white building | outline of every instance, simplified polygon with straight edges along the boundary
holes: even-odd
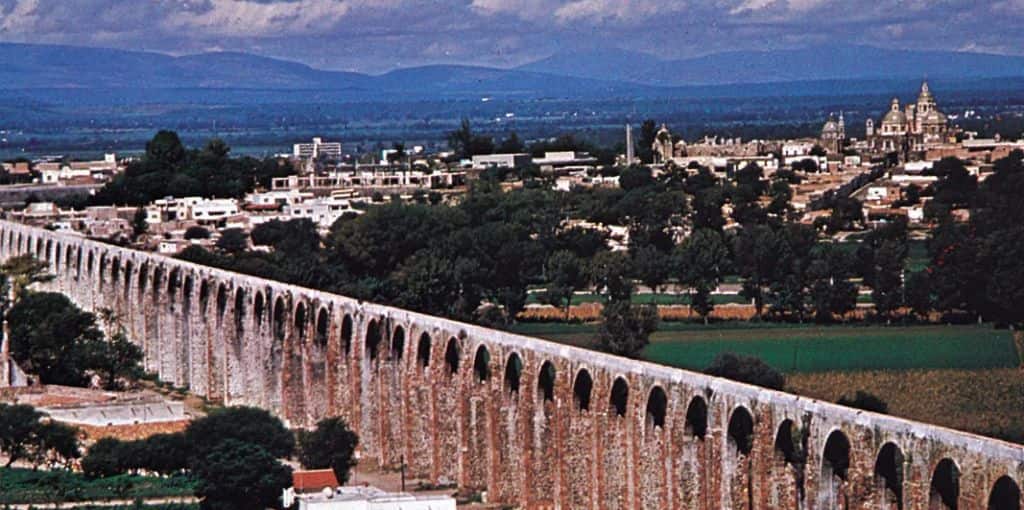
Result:
[[[333,160],[340,160],[342,156],[342,147],[340,142],[325,142],[319,137],[314,137],[311,143],[298,143],[293,145],[293,157],[300,159],[314,159],[321,158]]]
[[[434,495],[414,495],[406,493],[388,493],[372,487],[340,487],[336,489],[325,488],[322,492],[298,495],[287,489],[282,499],[287,508],[298,500],[300,510],[456,510],[456,500],[450,496],[442,494]]]
[[[40,162],[35,165],[35,169],[40,173],[42,182],[48,184],[55,184],[78,180],[92,180],[98,182],[107,181],[114,175],[121,171],[122,167],[118,164],[116,153],[107,153],[102,160],[61,162]]]
[[[361,215],[363,211],[352,207],[352,202],[348,199],[329,197],[306,200],[298,204],[285,205],[282,212],[284,216],[283,220],[288,220],[306,218],[311,220],[322,228],[330,228],[338,219],[347,214]]]
[[[472,168],[478,169],[495,168],[506,168],[515,169],[524,168],[530,165],[533,161],[530,154],[522,153],[510,153],[506,154],[476,155],[472,157]]]

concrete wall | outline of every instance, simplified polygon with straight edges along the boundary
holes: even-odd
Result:
[[[392,469],[404,458],[412,474],[439,482],[454,481],[466,492],[487,490],[491,498],[531,508],[751,509],[1020,508],[1021,497],[1017,482],[1024,474],[1024,447],[643,362],[635,361],[237,274],[0,221],[0,256],[29,252],[49,261],[56,276],[49,289],[66,293],[87,310],[111,308],[124,317],[131,338],[146,351],[145,367],[168,381],[215,400],[268,408],[295,426],[309,426],[325,416],[343,416],[360,434],[363,460]]]

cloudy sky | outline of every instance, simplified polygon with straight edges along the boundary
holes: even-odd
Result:
[[[642,51],[669,58],[686,57],[731,50],[802,47],[832,42],[865,44],[893,48],[962,50],[1010,54],[1024,54],[1024,0],[413,0],[0,0],[0,41],[69,44],[148,50],[176,54],[223,50],[242,51],[300,61],[321,68],[374,72],[427,63],[465,63],[505,67],[522,64],[562,50],[611,47]]]

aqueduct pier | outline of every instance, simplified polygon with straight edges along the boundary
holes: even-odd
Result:
[[[93,311],[109,307],[121,317],[131,339],[144,349],[146,368],[165,380],[217,401],[268,408],[294,426],[308,426],[327,416],[343,416],[360,434],[362,459],[392,469],[405,462],[408,473],[437,483],[454,482],[465,492],[487,491],[489,499],[529,508],[618,509],[1020,509],[1022,500],[1019,482],[1024,476],[1024,447],[930,425],[862,411],[663,366],[621,358],[234,273],[8,222],[0,222],[0,255],[32,254],[47,261],[56,279],[45,285]]]

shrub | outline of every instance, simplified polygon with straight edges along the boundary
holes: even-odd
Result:
[[[706,374],[777,390],[783,389],[785,385],[785,377],[779,372],[758,358],[739,355],[732,353],[722,353],[717,356],[709,367],[704,370]]]
[[[347,424],[341,418],[329,418],[319,421],[314,431],[300,433],[300,450],[299,457],[303,466],[308,469],[319,469],[332,468],[339,483],[343,484],[347,482],[350,469],[357,464],[353,456],[358,442],[358,436],[348,428]]]
[[[837,404],[873,412],[884,414],[888,413],[888,404],[880,398],[868,392],[861,390],[857,390],[854,396],[844,395],[837,400]]]

